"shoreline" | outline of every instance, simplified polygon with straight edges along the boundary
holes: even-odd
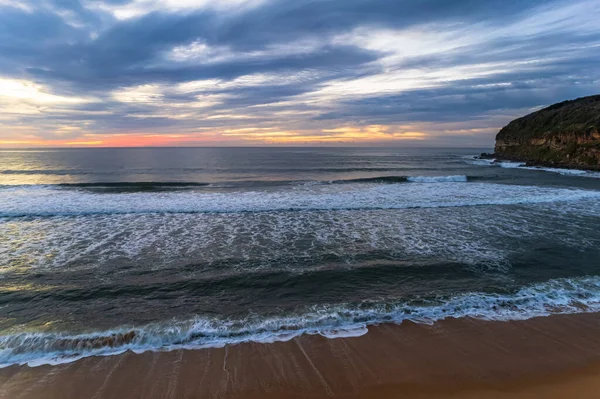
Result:
[[[514,157],[507,157],[507,156],[494,153],[482,153],[475,156],[475,159],[493,161],[492,164],[504,162],[508,162],[523,163],[524,167],[537,168],[564,169],[585,172],[600,172],[600,167],[592,165],[579,165],[556,163],[549,163],[527,160]]]
[[[0,398],[40,399],[45,398],[199,398],[212,397],[235,398],[320,398],[331,397],[356,398],[378,397],[443,398],[539,398],[594,397],[600,390],[600,312],[568,315],[555,315],[518,321],[484,321],[470,318],[446,319],[429,325],[406,322],[400,325],[384,324],[370,328],[364,336],[331,339],[315,335],[303,335],[286,342],[264,343],[245,343],[216,348],[135,354],[131,352],[113,356],[85,358],[71,363],[54,366],[13,366],[0,370]]]

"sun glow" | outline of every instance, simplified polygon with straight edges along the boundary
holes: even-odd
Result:
[[[291,131],[275,129],[245,129],[229,130],[222,133],[225,136],[233,136],[240,137],[249,141],[256,141],[268,144],[283,144],[338,143],[382,142],[408,140],[422,140],[426,139],[428,135],[422,132],[407,130],[409,127],[374,125],[359,127],[341,127],[330,129],[325,129],[317,132],[303,131]]]
[[[48,93],[46,88],[43,86],[30,81],[0,78],[0,98],[8,99],[13,101],[26,100],[39,104],[55,104],[68,103],[72,104],[85,102],[86,100],[80,98],[60,96]]]
[[[243,128],[216,129],[212,131],[176,134],[140,133],[124,133],[108,135],[90,134],[84,134],[80,138],[60,139],[42,139],[31,136],[27,139],[16,139],[0,140],[0,146],[11,147],[15,146],[50,147],[129,147],[152,146],[187,146],[220,145],[231,143],[239,145],[248,144],[252,145],[269,144],[307,144],[330,143],[355,143],[409,141],[419,141],[427,139],[428,134],[420,131],[415,131],[413,126],[397,126],[370,125],[366,126],[351,126],[311,131],[307,130],[288,130],[274,127],[256,128],[251,127]]]

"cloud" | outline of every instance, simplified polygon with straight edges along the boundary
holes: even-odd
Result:
[[[20,132],[49,143],[65,134],[89,143],[108,142],[110,137],[136,136],[136,141],[160,136],[178,143],[250,143],[391,142],[439,145],[492,145],[494,132],[508,121],[535,108],[569,98],[598,93],[600,89],[600,72],[596,55],[600,49],[599,2],[591,0],[566,0],[514,2],[503,1],[443,0],[404,1],[366,0],[236,0],[218,1],[92,0],[0,1],[0,140],[18,142]]]

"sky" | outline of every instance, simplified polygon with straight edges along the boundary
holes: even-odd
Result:
[[[497,131],[511,120],[555,102],[600,93],[600,1],[596,0],[221,0],[0,0],[0,147],[167,146],[359,145],[492,147]]]

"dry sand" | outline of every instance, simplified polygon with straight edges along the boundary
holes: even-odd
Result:
[[[129,353],[107,357],[94,357],[59,366],[13,367],[0,370],[0,397],[12,399],[127,398],[278,398],[478,398],[600,398],[600,314],[580,314],[537,318],[525,321],[492,322],[470,319],[451,319],[428,325],[409,323],[371,327],[366,335],[353,338],[326,339],[320,336],[303,336],[290,341],[270,344],[248,343],[222,348],[138,354]]]

